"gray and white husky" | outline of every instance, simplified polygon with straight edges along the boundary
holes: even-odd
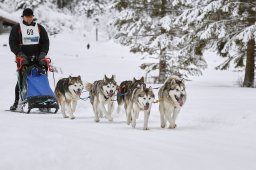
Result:
[[[124,103],[124,101],[126,97],[127,94],[128,96],[128,93],[132,93],[132,91],[136,88],[140,87],[142,85],[146,86],[144,82],[144,77],[141,77],[141,78],[137,80],[138,79],[134,78],[133,79],[132,81],[128,80],[121,82],[121,83],[118,89],[117,100],[118,105],[117,112],[118,113],[120,112],[121,108],[121,107]]]
[[[58,81],[55,89],[55,93],[58,103],[61,107],[61,111],[63,115],[64,118],[68,118],[73,119],[75,118],[73,114],[75,112],[76,106],[84,87],[80,76],[76,77],[74,77],[68,76],[70,77],[61,79]],[[68,116],[66,115],[67,113],[68,115]]]
[[[167,79],[164,84],[159,90],[158,94],[159,100],[159,107],[161,123],[161,127],[164,128],[166,125],[167,120],[169,123],[169,128],[175,128],[176,126],[176,119],[180,111],[186,100],[186,94],[185,85],[183,79],[180,78],[176,76],[172,76],[168,78]]]
[[[114,120],[113,119],[111,115],[113,113],[114,107],[114,96],[117,88],[117,84],[115,80],[115,75],[111,75],[113,76],[110,78],[109,78],[105,75],[103,79],[104,80],[99,80],[94,82],[93,84],[89,83],[85,83],[85,89],[90,92],[89,93],[90,97],[90,101],[92,105],[95,116],[95,121],[98,122],[99,122],[99,117],[103,117],[103,115],[110,121]],[[107,109],[106,110],[105,105],[107,105]]]
[[[128,93],[125,99],[125,107],[127,118],[127,122],[128,126],[131,122],[134,129],[136,126],[136,118],[137,120],[139,116],[139,112],[142,111],[144,112],[144,130],[148,130],[148,122],[150,114],[151,108],[151,106],[153,102],[155,97],[151,87],[147,88],[146,89],[145,85],[140,85],[142,86],[133,89],[132,93]]]

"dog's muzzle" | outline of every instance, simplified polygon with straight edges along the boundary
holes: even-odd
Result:
[[[146,103],[146,105],[144,105],[144,110],[148,110],[149,108],[149,103]]]
[[[111,91],[107,92],[108,97],[112,97],[114,95],[114,91],[113,90],[109,90]]]
[[[177,97],[175,94],[175,98],[181,107],[183,106],[184,102],[184,95],[182,94],[181,93],[180,97]]]
[[[78,96],[80,96],[82,91],[83,90],[79,89],[76,91],[74,89],[74,93]]]

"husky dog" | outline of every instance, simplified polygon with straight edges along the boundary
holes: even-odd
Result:
[[[164,85],[160,88],[158,93],[159,101],[159,107],[161,123],[161,127],[164,128],[166,125],[166,121],[170,122],[169,123],[169,128],[175,128],[176,126],[176,119],[179,113],[181,108],[184,104],[186,100],[186,94],[184,80],[176,76],[171,76],[165,81]]]
[[[140,111],[144,111],[144,130],[148,130],[148,121],[150,113],[152,103],[153,103],[155,97],[151,87],[147,88],[143,85],[139,86],[141,87],[134,88],[134,90],[126,96],[125,101],[125,107],[127,118],[127,122],[128,126],[132,121],[132,127],[135,128],[136,124],[136,119],[138,118],[139,114]]]
[[[114,95],[117,88],[117,84],[115,80],[115,75],[111,75],[113,76],[110,78],[109,78],[105,75],[103,79],[104,80],[99,80],[94,82],[93,84],[89,83],[85,83],[85,88],[88,92],[89,90],[90,97],[90,101],[92,105],[95,116],[95,121],[98,122],[99,122],[99,117],[103,117],[104,114],[108,119],[110,121],[114,120],[113,119],[111,116],[112,113],[114,109]],[[106,103],[107,105],[108,110],[107,111],[105,107]]]
[[[127,81],[129,80],[125,81],[121,82],[121,83],[118,89],[117,100],[118,105],[117,112],[118,114],[120,111],[120,109],[124,102],[126,95],[128,95],[128,93],[132,93],[132,91],[136,88],[142,86],[140,85],[144,85],[145,87],[144,78],[145,77],[141,77],[141,78],[137,80],[138,79],[133,78],[133,80],[131,81]]]
[[[69,78],[65,78],[61,79],[58,81],[55,89],[55,93],[58,103],[61,107],[61,111],[63,115],[64,118],[70,117],[68,118],[73,119],[75,118],[73,114],[74,113],[76,108],[77,102],[80,98],[81,93],[83,90],[83,84],[80,76],[76,77],[73,77],[69,76]],[[67,112],[68,116],[66,114]]]

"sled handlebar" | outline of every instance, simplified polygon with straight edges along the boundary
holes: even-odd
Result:
[[[51,59],[48,57],[45,58],[40,60],[40,61],[44,61],[46,63],[48,70],[48,71],[53,72],[53,69],[51,65]]]
[[[17,64],[17,71],[19,71],[22,67],[22,61],[25,60],[25,59],[19,56],[16,56],[16,61],[15,61]]]
[[[26,59],[19,56],[16,56],[16,60],[15,61],[17,64],[17,71],[21,70],[22,66],[23,66],[22,63],[25,59],[26,61]],[[51,65],[51,59],[48,57],[42,59],[39,61],[41,61],[45,62],[48,69],[48,71],[53,72],[54,71]]]

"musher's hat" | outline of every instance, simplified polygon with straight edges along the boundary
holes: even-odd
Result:
[[[26,10],[25,8],[21,17],[28,16],[35,16],[33,14],[33,10],[29,8],[26,8]]]

